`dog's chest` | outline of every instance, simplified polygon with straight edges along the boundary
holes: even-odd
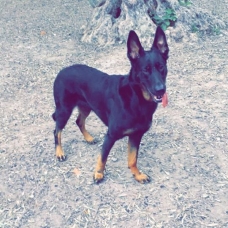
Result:
[[[123,129],[123,135],[130,135],[134,133],[141,132],[146,133],[144,132],[148,131],[152,124],[152,116],[151,118],[145,117],[147,118],[135,118],[130,121],[127,121],[127,123],[122,125]]]
[[[127,129],[123,131],[123,135],[125,136],[133,134],[138,132],[142,132],[144,133],[149,130],[149,129],[151,126],[151,121],[150,124],[146,126],[145,125],[143,126],[137,126],[129,128],[127,128]]]

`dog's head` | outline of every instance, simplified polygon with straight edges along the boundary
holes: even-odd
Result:
[[[149,51],[145,51],[142,46],[137,35],[134,31],[130,31],[128,38],[127,44],[128,52],[128,57],[131,63],[130,80],[135,83],[137,83],[140,87],[144,98],[149,101],[153,101],[157,103],[161,102],[162,98],[166,91],[166,82],[167,70],[166,61],[167,63],[169,49],[167,43],[165,34],[161,28],[157,27],[154,39],[153,45]]]

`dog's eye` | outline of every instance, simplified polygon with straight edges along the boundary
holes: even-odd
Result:
[[[156,67],[158,71],[163,72],[164,70],[164,66],[160,64],[157,64]]]

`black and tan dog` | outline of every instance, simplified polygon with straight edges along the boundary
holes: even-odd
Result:
[[[137,181],[144,183],[150,180],[149,176],[140,172],[137,167],[137,159],[140,142],[143,135],[151,127],[153,115],[159,102],[166,103],[165,94],[166,96],[166,84],[167,68],[166,64],[169,50],[164,32],[158,26],[151,50],[145,51],[142,46],[137,35],[134,31],[130,31],[127,43],[127,54],[131,64],[130,72],[127,76],[119,75],[109,75],[98,70],[85,65],[75,65],[65,68],[59,72],[54,83],[54,96],[56,108],[52,118],[56,121],[56,127],[54,133],[56,153],[57,158],[62,162],[66,158],[63,151],[61,143],[61,133],[71,115],[73,109],[77,106],[79,113],[76,122],[86,141],[93,142],[94,138],[88,133],[85,127],[85,120],[92,109],[108,128],[95,170],[94,177],[95,182],[101,181],[104,176],[105,165],[110,151],[115,142],[125,136],[128,136],[128,166]]]

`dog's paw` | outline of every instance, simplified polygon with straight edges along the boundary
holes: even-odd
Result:
[[[99,183],[103,180],[104,176],[104,173],[100,171],[95,171],[94,176],[93,175],[94,182],[98,184]]]
[[[57,159],[61,162],[66,160],[66,157],[63,151],[61,146],[58,145],[56,148],[56,155]]]
[[[150,182],[151,178],[147,175],[142,173],[138,173],[140,174],[134,175],[134,176],[137,181],[143,184],[146,183]]]
[[[91,137],[92,138],[87,139],[89,138],[85,139],[87,143],[92,145],[97,143],[99,141],[95,138]]]
[[[87,143],[92,144],[93,144],[97,141],[86,131],[83,132],[84,139],[85,139]]]
[[[67,158],[67,156],[65,155],[60,155],[62,156],[57,156],[58,161],[62,162],[66,160]]]

